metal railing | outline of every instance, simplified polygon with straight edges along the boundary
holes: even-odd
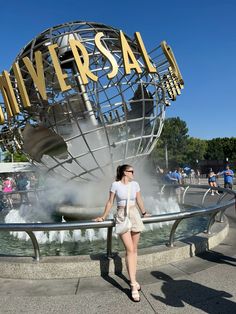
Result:
[[[40,193],[44,192],[45,189],[43,188],[33,188],[35,189],[18,190],[14,190],[10,192],[5,192],[1,191],[0,194],[0,200],[4,201],[5,199],[5,203],[4,204],[6,208],[10,208],[11,210],[14,206],[12,205],[16,203],[19,204],[20,200],[14,199],[13,200],[13,196],[18,196],[22,195],[33,196],[35,200],[39,201],[40,197]]]
[[[216,204],[207,208],[203,207],[207,195],[211,190],[207,185],[189,185],[184,187],[181,204],[185,204],[185,198],[190,189],[205,189],[201,202],[201,206],[197,208],[195,207],[180,212],[157,215],[153,215],[142,219],[144,224],[156,223],[172,221],[175,221],[171,228],[168,245],[169,247],[173,247],[174,245],[175,232],[179,224],[182,220],[198,216],[210,216],[206,231],[210,235],[211,228],[214,223],[217,214],[221,213],[219,222],[222,222],[223,213],[224,213],[226,209],[234,205],[236,206],[236,192],[222,188],[212,188],[223,192],[222,196],[218,200]],[[38,242],[34,232],[39,231],[54,231],[86,229],[94,229],[107,228],[107,255],[109,258],[112,254],[112,234],[115,224],[113,219],[102,222],[89,221],[77,222],[45,223],[8,223],[0,224],[0,231],[10,231],[25,232],[30,236],[34,251],[34,258],[36,261],[40,261],[40,250]],[[229,200],[222,204],[222,200],[229,194],[233,195],[233,199]],[[162,194],[164,194],[164,190],[167,185],[164,185],[160,190]]]

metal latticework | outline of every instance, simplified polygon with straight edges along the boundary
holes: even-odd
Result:
[[[83,22],[72,22],[47,29],[24,47],[16,59],[20,69],[27,90],[31,105],[27,108],[23,106],[14,72],[10,69],[10,77],[21,113],[12,117],[3,127],[1,133],[2,146],[26,152],[34,163],[42,163],[49,171],[53,171],[68,179],[85,180],[95,180],[104,176],[104,174],[114,173],[114,167],[124,162],[135,163],[151,152],[162,130],[166,107],[171,99],[167,86],[170,82],[169,63],[160,45],[149,53],[151,62],[157,68],[157,73],[152,74],[148,73],[137,45],[135,41],[126,36],[128,42],[142,71],[141,75],[134,71],[127,75],[124,70],[122,51],[119,36],[119,30],[102,24]],[[82,84],[81,77],[69,44],[69,39],[78,39],[87,50],[89,57],[89,70],[98,77],[98,81],[89,80],[87,85]],[[22,58],[27,57],[35,64],[35,51],[42,52],[47,101],[43,100]],[[48,45],[58,44],[58,56],[63,73],[68,74],[67,82],[72,88],[62,93],[48,47]],[[98,32],[103,32],[102,44],[114,56],[119,67],[117,75],[111,79],[107,78],[111,65],[108,59],[104,57],[95,45],[94,38]],[[60,145],[54,145],[59,139]]]

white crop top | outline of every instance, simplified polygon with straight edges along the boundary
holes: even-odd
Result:
[[[128,195],[128,184],[124,184],[120,181],[116,181],[112,183],[110,190],[111,192],[115,193],[116,197],[117,206],[126,206]],[[140,187],[137,181],[131,181],[129,184],[131,185],[130,192],[130,203],[128,203],[132,206],[135,205],[136,201],[136,193],[140,191]]]

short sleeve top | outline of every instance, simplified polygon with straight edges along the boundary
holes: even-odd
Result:
[[[130,201],[129,203],[131,206],[136,204],[136,193],[140,191],[140,187],[137,181],[132,181],[128,184],[124,184],[120,181],[116,181],[112,183],[110,190],[111,192],[115,193],[116,197],[117,206],[126,206],[128,195],[128,187],[130,183]]]
[[[216,182],[216,177],[215,173],[211,171],[208,175],[208,181],[211,182]]]
[[[233,180],[234,172],[230,169],[226,170],[223,171],[224,177],[224,179],[225,183],[229,183],[233,184]]]
[[[4,181],[3,182],[3,192],[12,192],[13,188],[12,187],[12,181],[8,179]]]

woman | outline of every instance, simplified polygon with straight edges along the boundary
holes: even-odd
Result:
[[[129,209],[128,215],[131,221],[132,225],[131,230],[127,232],[120,235],[120,237],[125,247],[126,253],[126,265],[130,281],[132,301],[136,302],[140,302],[140,297],[139,292],[141,288],[139,284],[136,280],[137,256],[137,251],[140,234],[144,229],[144,227],[139,211],[140,210],[143,217],[148,216],[144,208],[143,200],[141,196],[139,184],[133,180],[134,171],[131,165],[125,165],[117,167],[116,181],[112,183],[109,198],[105,206],[104,214],[100,217],[98,217],[94,220],[99,222],[104,221],[109,213],[113,205],[115,197],[117,202],[117,216],[124,217],[125,210],[127,202],[128,194],[128,190],[130,190]],[[136,202],[140,209],[138,210],[136,206]]]
[[[216,176],[216,175],[212,169],[210,169],[208,175],[208,182],[209,186],[213,187],[217,187]],[[214,191],[212,188],[211,193],[211,195],[214,195]],[[218,191],[216,189],[216,194],[220,195],[219,194]]]
[[[7,193],[6,196],[6,198],[11,209],[13,207],[13,203],[11,194],[7,194],[13,191],[13,180],[9,177],[8,177],[3,181],[3,185],[2,189],[3,193]]]

